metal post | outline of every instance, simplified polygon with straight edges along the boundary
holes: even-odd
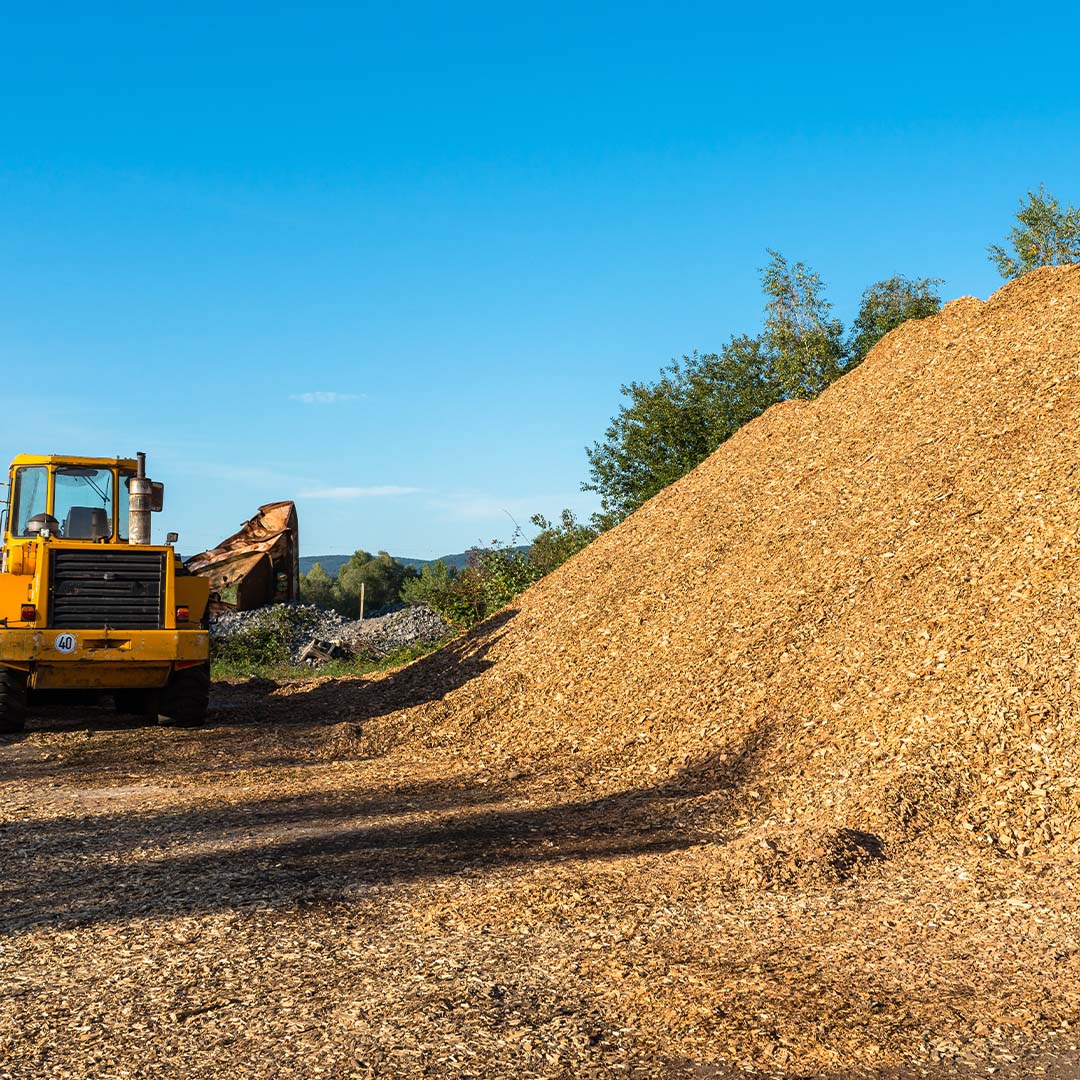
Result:
[[[366,586],[364,582],[361,582],[360,587],[359,605],[360,617],[360,621],[363,621],[364,617],[365,599],[365,592]]]

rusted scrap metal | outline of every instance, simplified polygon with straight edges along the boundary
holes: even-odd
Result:
[[[248,610],[272,603],[299,600],[299,561],[298,520],[295,505],[291,500],[262,505],[256,515],[244,523],[240,530],[214,548],[191,557],[184,564],[190,573],[211,579],[211,610]]]

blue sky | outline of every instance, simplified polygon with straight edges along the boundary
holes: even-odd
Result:
[[[945,278],[945,295],[987,295],[1000,284],[984,250],[1005,235],[1020,194],[1043,181],[1064,201],[1080,202],[1080,87],[1074,71],[1080,17],[1072,5],[1043,4],[1020,25],[1015,6],[870,7],[860,4],[690,5],[355,5],[67,5],[7,7],[0,53],[0,352],[5,378],[0,452],[150,453],[151,473],[170,489],[157,531],[178,529],[186,554],[226,536],[263,501],[297,499],[305,554],[381,549],[427,558],[507,535],[534,512],[591,511],[584,451],[619,405],[619,384],[652,377],[673,354],[712,348],[761,321],[757,273],[769,245],[818,269],[841,316],[848,320],[865,285],[894,273]]]

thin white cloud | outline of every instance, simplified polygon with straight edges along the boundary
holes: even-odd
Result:
[[[350,499],[388,497],[415,494],[423,490],[416,487],[391,485],[369,487],[345,486],[309,489],[301,492],[299,497],[315,499],[344,500]]]
[[[330,405],[363,399],[367,396],[363,394],[342,393],[331,391],[310,391],[291,395],[289,399],[309,405]]]

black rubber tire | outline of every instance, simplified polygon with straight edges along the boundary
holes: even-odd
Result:
[[[27,679],[25,673],[0,666],[0,733],[18,733],[25,729],[27,709]]]
[[[210,667],[208,663],[195,667],[185,668],[175,671],[165,689],[161,691],[158,710],[159,722],[180,726],[194,727],[204,724],[207,715],[210,683]]]

